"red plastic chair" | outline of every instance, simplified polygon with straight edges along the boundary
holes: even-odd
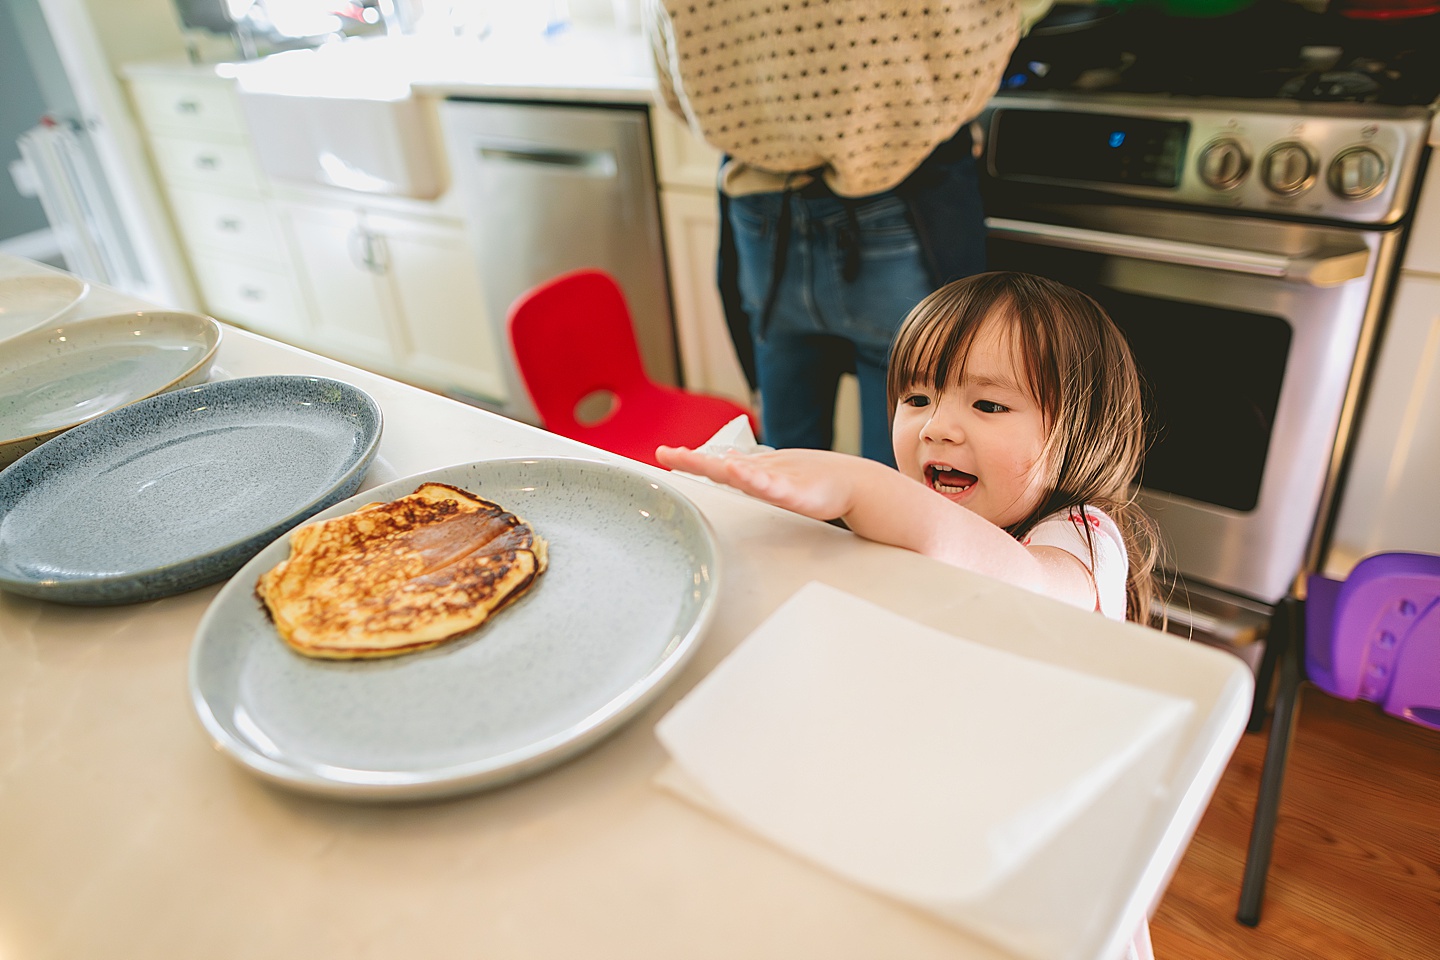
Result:
[[[744,414],[756,430],[753,413],[730,400],[654,383],[644,371],[628,306],[616,281],[603,270],[585,269],[561,275],[525,293],[513,303],[506,324],[516,363],[545,429],[654,466],[657,445],[698,447],[733,418]],[[610,408],[595,422],[585,422],[579,407],[596,394],[614,396]]]
[[[1389,715],[1440,732],[1440,555],[1389,551],[1364,558],[1342,581],[1311,573],[1306,577],[1306,598],[1287,597],[1280,603],[1267,640],[1248,732],[1259,732],[1265,718],[1265,694],[1273,678],[1276,682],[1273,712],[1242,883],[1237,921],[1252,927],[1259,922],[1287,756],[1299,702],[1299,687],[1305,680],[1337,699],[1374,701]]]

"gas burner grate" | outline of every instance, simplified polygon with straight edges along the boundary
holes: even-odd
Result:
[[[1287,0],[1261,0],[1241,11],[1212,18],[1179,18],[1132,7],[1110,16],[1077,21],[1064,5],[1057,6],[1060,28],[1051,28],[1048,16],[1017,46],[1004,82],[1005,90],[1137,93],[1206,97],[1373,103],[1399,106],[1432,105],[1440,93],[1440,15],[1385,21],[1363,21],[1309,11]]]

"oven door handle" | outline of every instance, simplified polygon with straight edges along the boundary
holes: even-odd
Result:
[[[986,223],[990,236],[1093,253],[1299,281],[1319,286],[1329,286],[1362,277],[1368,268],[1369,252],[1364,246],[1345,250],[1332,250],[1313,257],[1292,257],[1249,250],[1139,236],[1131,236],[1068,226],[987,216]]]

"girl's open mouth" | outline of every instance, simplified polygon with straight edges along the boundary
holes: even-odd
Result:
[[[971,488],[979,480],[975,476],[941,464],[927,464],[924,469],[927,484],[938,493],[951,496],[961,494]]]

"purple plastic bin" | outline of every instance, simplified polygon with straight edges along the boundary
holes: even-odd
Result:
[[[1440,731],[1440,556],[1414,553],[1384,553],[1362,559],[1343,582],[1313,574],[1307,580],[1305,653],[1307,678],[1329,694],[1348,700],[1362,699],[1379,703],[1388,714]]]

